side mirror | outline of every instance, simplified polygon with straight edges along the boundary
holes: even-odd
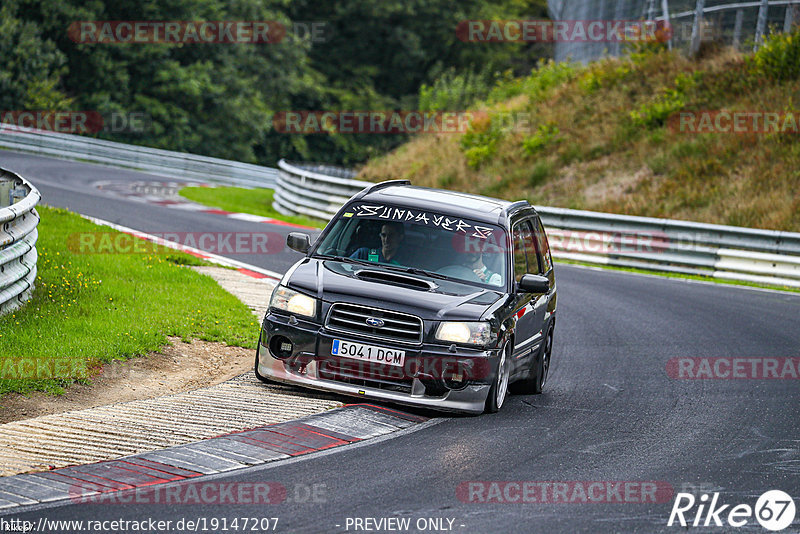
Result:
[[[550,288],[550,282],[548,278],[544,276],[531,274],[524,274],[517,284],[517,292],[533,293],[538,294],[544,294],[548,292]]]
[[[296,251],[303,253],[307,253],[310,247],[310,238],[308,234],[297,232],[292,232],[288,234],[286,243],[289,248]]]

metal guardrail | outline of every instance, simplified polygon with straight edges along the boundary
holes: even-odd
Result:
[[[595,0],[548,0],[548,10],[553,21],[631,20],[668,21],[671,28],[667,46],[693,54],[697,53],[702,42],[716,42],[739,49],[752,42],[754,48],[758,49],[766,34],[777,31],[789,32],[794,24],[800,23],[800,0],[609,0],[602,2]],[[571,60],[585,62],[608,56],[618,56],[624,53],[627,44],[621,40],[602,42],[580,39],[559,41],[554,44],[554,56],[557,61]]]
[[[332,218],[341,206],[354,194],[366,187],[370,183],[352,179],[357,174],[353,171],[333,166],[317,164],[293,164],[281,159],[278,164],[279,170],[273,198],[273,208],[285,215],[303,215],[325,220]]]
[[[0,123],[0,147],[13,150],[79,161],[87,161],[115,167],[139,170],[164,177],[184,179],[189,178],[240,186],[274,188],[277,177],[277,169],[233,161],[147,147],[113,142],[89,137],[35,129]]]
[[[774,231],[655,218],[630,216],[548,207],[536,207],[546,227],[553,255],[558,258],[614,266],[686,274],[710,276],[715,278],[754,282],[800,288],[800,233]]]
[[[796,287],[800,287],[800,233],[784,232],[665,219],[619,215],[579,210],[536,206],[545,225],[554,257],[590,263],[665,272],[711,276],[717,278]],[[353,179],[355,172],[331,166],[292,163],[281,159],[273,206],[276,210],[287,215],[305,215],[327,220],[334,216],[343,203],[371,183]]]
[[[35,187],[19,175],[0,169],[0,315],[10,312],[20,307],[30,299],[37,273],[37,251],[35,247],[38,237],[37,227],[39,220],[39,216],[34,208],[42,197]]]

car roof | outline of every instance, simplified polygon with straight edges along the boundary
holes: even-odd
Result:
[[[512,206],[526,207],[530,205],[526,201],[514,202],[478,195],[439,189],[405,185],[390,185],[369,190],[360,200],[364,201],[394,205],[401,205],[409,208],[462,217],[493,223],[498,223],[504,214],[508,214]]]

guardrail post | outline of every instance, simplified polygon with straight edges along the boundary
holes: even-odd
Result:
[[[732,44],[733,48],[738,49],[740,45],[741,41],[741,33],[744,13],[743,9],[736,9],[733,38],[733,42]]]
[[[0,208],[8,206],[12,203],[11,200],[11,193],[13,189],[13,182],[7,179],[0,176]]]
[[[673,34],[674,32],[671,24],[669,12],[668,0],[662,0],[662,14],[664,21],[666,30],[669,32],[668,47],[669,50],[672,50],[673,46]]]
[[[696,3],[691,39],[690,54],[694,55],[698,53],[700,47],[703,18],[705,6],[705,0],[697,0]]]
[[[768,7],[768,0],[762,0],[759,8],[754,46],[753,51],[756,52],[763,43],[766,28]]]
[[[790,32],[794,24],[798,17],[798,11],[800,7],[798,4],[790,4],[786,6],[786,10],[784,22],[783,32],[786,33]]]

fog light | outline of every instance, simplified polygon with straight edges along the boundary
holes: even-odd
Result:
[[[293,342],[284,336],[275,336],[271,338],[269,346],[271,354],[276,358],[283,360],[291,357],[293,350]]]
[[[442,367],[442,376],[444,385],[451,390],[457,390],[464,389],[468,384],[471,374],[470,370],[473,365],[472,360],[463,360],[446,358],[441,361]]]
[[[464,389],[467,385],[469,380],[466,373],[455,373],[452,375],[443,379],[444,383],[446,387],[452,390],[459,390]]]

